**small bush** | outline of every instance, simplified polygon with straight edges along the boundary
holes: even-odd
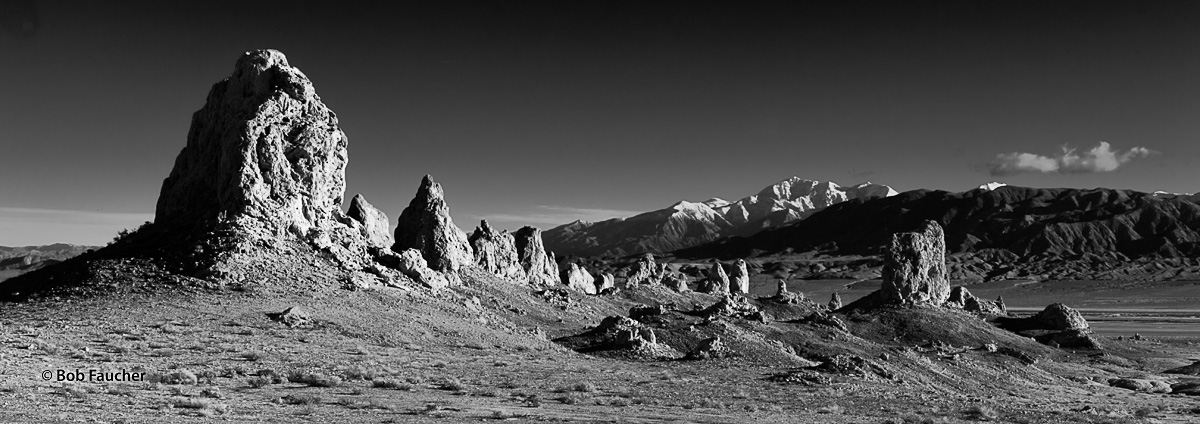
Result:
[[[265,377],[251,377],[247,382],[251,388],[261,388],[266,386],[272,384],[272,379]]]
[[[973,419],[977,420],[986,421],[995,420],[999,418],[999,414],[996,409],[985,405],[978,405],[971,408],[967,411],[967,415]]]
[[[291,382],[303,384],[314,387],[340,387],[343,383],[342,378],[335,376],[330,376],[322,374],[297,372],[293,371],[286,378]]]
[[[466,390],[466,385],[462,383],[462,382],[455,378],[448,378],[441,383],[438,387],[439,389],[443,390],[458,391],[462,391]]]
[[[372,382],[372,386],[376,388],[380,388],[400,390],[411,391],[415,390],[415,385],[393,379],[377,379]]]
[[[354,366],[344,371],[343,376],[348,380],[374,380],[378,374],[378,371],[361,366]]]
[[[593,383],[589,382],[577,383],[573,388],[575,392],[583,392],[588,393],[597,391],[597,387]]]
[[[841,414],[844,412],[844,408],[839,405],[834,404],[834,405],[825,406],[818,409],[817,412],[823,414]]]
[[[159,383],[171,385],[193,385],[197,383],[198,379],[196,375],[190,371],[186,370],[179,370],[166,374],[155,374],[150,376],[149,381]]]
[[[283,402],[287,404],[298,405],[314,405],[319,404],[323,401],[319,396],[308,394],[291,394],[282,398]]]

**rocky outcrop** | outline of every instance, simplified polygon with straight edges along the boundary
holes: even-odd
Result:
[[[787,281],[780,278],[777,282],[776,294],[770,299],[777,303],[788,304],[794,304],[798,303],[804,299],[803,293],[794,293],[789,291],[787,287]]]
[[[362,194],[356,194],[351,200],[347,215],[371,246],[390,247],[393,243],[392,235],[390,229],[390,222],[386,214],[376,208],[368,202]]]
[[[678,273],[667,273],[662,279],[662,284],[668,288],[676,292],[682,293],[690,291],[687,283],[687,279]]]
[[[827,305],[828,310],[833,311],[843,308],[843,302],[841,297],[838,292],[833,292],[830,300]]]
[[[638,321],[630,318],[618,316],[611,316],[603,319],[597,327],[583,334],[556,339],[555,341],[576,351],[599,355],[609,355],[632,359],[655,359],[678,358],[682,354],[663,343],[658,343],[653,329]]]
[[[629,275],[626,281],[626,287],[633,287],[643,284],[656,284],[660,281],[662,276],[652,254],[647,253],[641,256],[638,261],[631,266]]]
[[[726,294],[716,303],[702,310],[699,314],[709,320],[720,318],[739,318],[757,321],[765,321],[765,317],[759,308],[743,297]]]
[[[444,274],[431,269],[421,253],[415,249],[407,249],[402,252],[385,255],[380,260],[416,282],[436,290],[458,283],[457,274]]]
[[[402,252],[409,248],[418,250],[431,269],[447,272],[454,272],[474,262],[466,235],[452,222],[442,187],[433,180],[431,176],[426,175],[411,202],[401,213],[395,231],[395,241],[391,250]]]
[[[524,282],[528,280],[526,272],[518,261],[518,256],[514,237],[506,231],[496,231],[484,219],[467,240],[472,248],[475,259],[475,264],[484,270],[498,276]]]
[[[1047,306],[1044,310],[1033,316],[1025,318],[998,317],[995,322],[1005,329],[1015,332],[1020,335],[1033,338],[1042,343],[1055,347],[1093,349],[1101,349],[1100,343],[1093,337],[1088,324],[1079,312],[1061,303],[1057,303]]]
[[[744,294],[748,294],[750,290],[750,278],[746,262],[742,259],[737,259],[734,263],[728,276],[729,280],[730,291],[733,293]]]
[[[321,102],[308,78],[298,69],[289,65],[285,56],[276,50],[256,50],[245,53],[238,61],[231,76],[213,86],[203,107],[193,114],[186,146],[177,157],[170,175],[164,180],[156,206],[155,224],[161,228],[176,228],[185,232],[204,227],[233,230],[250,239],[307,238],[314,232],[328,231],[334,226],[341,226],[348,139],[339,127],[336,115]]]
[[[602,294],[608,291],[612,291],[616,289],[615,280],[615,276],[610,273],[603,273],[600,277],[596,278],[595,283],[597,294]]]
[[[1061,303],[1056,303],[1048,306],[1036,315],[1030,318],[1032,322],[1031,326],[1035,328],[1051,330],[1089,330],[1089,325],[1079,312]]]
[[[597,294],[597,287],[594,281],[594,277],[584,268],[576,263],[571,263],[562,271],[562,283],[570,288],[583,293],[592,295]]]
[[[558,264],[553,260],[553,255],[544,248],[541,231],[534,227],[526,226],[518,230],[514,235],[514,241],[517,253],[518,262],[527,274],[528,280],[531,284],[549,286],[557,284],[559,280]]]
[[[718,336],[701,340],[696,347],[691,350],[685,358],[697,360],[722,358],[731,356],[734,352],[722,342],[720,337]]]
[[[926,221],[917,232],[894,233],[889,248],[884,257],[882,276],[883,281],[880,295],[883,302],[902,305],[918,305],[922,304],[941,305],[949,298],[950,292],[945,266],[945,241],[941,226],[933,221]]]
[[[721,263],[718,262],[713,264],[703,285],[704,289],[703,291],[709,293],[714,293],[718,294],[730,292],[730,280]]]

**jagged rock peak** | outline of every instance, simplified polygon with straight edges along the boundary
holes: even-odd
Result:
[[[476,265],[488,272],[499,276],[516,280],[523,282],[527,280],[526,272],[518,262],[518,256],[514,237],[506,231],[495,231],[486,220],[482,220],[480,225],[468,239],[473,251]]]
[[[409,248],[417,249],[428,262],[430,268],[437,270],[454,272],[474,262],[467,236],[452,221],[448,206],[445,201],[442,187],[432,179],[431,175],[425,175],[413,199],[400,215],[395,232],[395,242],[391,249],[400,253]]]
[[[943,230],[937,222],[926,220],[918,231],[897,233],[893,234],[892,241],[884,257],[881,294],[883,302],[904,305],[926,304],[941,305],[950,297],[950,289],[947,277],[945,259],[945,242]]]
[[[555,285],[559,280],[559,273],[558,266],[549,252],[545,250],[540,229],[525,225],[514,234],[518,262],[526,273],[530,283],[538,285]]]
[[[347,138],[338,126],[337,116],[321,102],[308,78],[295,67],[290,66],[282,52],[264,49],[247,52],[238,60],[232,75],[213,86],[203,107],[193,114],[186,147],[179,154],[170,175],[164,180],[156,208],[155,223],[163,227],[187,229],[209,225],[234,229],[247,236],[258,239],[308,236],[311,230],[324,230],[337,223],[342,216],[341,205],[344,196]]]
[[[742,259],[738,259],[734,263],[729,274],[728,275],[730,287],[731,293],[748,294],[750,290],[750,277],[747,268],[747,263]]]
[[[362,233],[369,243],[376,246],[387,247],[393,244],[392,235],[390,229],[390,222],[386,214],[378,209],[368,202],[362,194],[356,194],[351,201],[346,215],[359,224]]]

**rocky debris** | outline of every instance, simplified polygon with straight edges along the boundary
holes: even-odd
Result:
[[[386,214],[376,208],[368,202],[362,194],[356,194],[351,200],[347,215],[353,221],[369,244],[375,246],[387,247],[393,244],[392,235],[390,229],[390,222]]]
[[[833,311],[843,308],[843,302],[841,297],[838,292],[833,292],[830,300],[827,305],[828,310]]]
[[[355,291],[372,288],[370,287],[378,281],[372,275],[365,272],[355,271],[343,278],[342,283],[342,288],[346,290]]]
[[[707,308],[703,309],[699,314],[709,320],[721,317],[732,318],[740,318],[758,321],[765,321],[764,317],[760,309],[741,296],[733,295],[726,295],[717,302]]]
[[[817,311],[798,321],[803,324],[816,325],[821,325],[837,329],[843,331],[849,331],[844,321],[835,315],[821,311]]]
[[[1162,381],[1142,379],[1126,378],[1109,379],[1108,384],[1113,387],[1122,388],[1138,392],[1151,393],[1172,393],[1172,386]]]
[[[824,358],[819,365],[815,367],[815,370],[832,374],[847,375],[861,377],[870,377],[877,376],[890,379],[893,375],[881,367],[859,356],[850,354],[839,354],[833,356]]]
[[[965,306],[967,299],[975,297],[964,286],[953,286],[951,289],[948,297],[943,306],[957,308],[961,309]]]
[[[156,206],[155,224],[160,227],[191,231],[209,226],[233,230],[250,239],[307,238],[312,231],[327,231],[341,224],[347,154],[347,136],[339,129],[336,115],[321,102],[308,78],[297,68],[290,66],[282,52],[264,49],[247,52],[239,59],[231,76],[213,86],[203,107],[193,114],[186,147],[181,151],[169,176],[164,180]]]
[[[750,278],[746,262],[742,259],[737,259],[734,263],[728,276],[730,292],[741,294],[748,294],[750,290]]]
[[[894,233],[889,248],[884,256],[881,295],[884,303],[904,305],[917,305],[921,304],[940,305],[946,301],[950,294],[945,265],[945,241],[941,226],[935,221],[927,220],[917,232]]]
[[[515,238],[506,231],[495,231],[486,220],[482,220],[480,224],[467,239],[473,251],[476,265],[488,272],[498,276],[524,282],[529,280],[524,269],[518,261],[517,250],[515,244]]]
[[[629,312],[629,317],[636,320],[642,321],[642,319],[647,317],[663,315],[669,312],[669,308],[667,306],[659,304],[654,306],[639,304],[631,308]]]
[[[1089,325],[1079,312],[1061,303],[1057,303],[1047,306],[1045,309],[1029,319],[1033,322],[1034,328],[1050,330],[1089,330]]]
[[[289,327],[298,327],[310,325],[312,321],[308,313],[299,306],[292,306],[281,312],[275,313],[268,313],[266,314],[269,319],[282,323]]]
[[[1037,364],[1038,358],[1022,350],[1007,346],[1000,346],[995,352],[995,353],[1011,357],[1016,359],[1027,365]]]
[[[960,286],[956,286],[951,289],[949,297],[943,306],[953,308],[962,309],[966,311],[986,315],[1005,315],[1007,312],[1003,303],[1002,298],[995,301],[991,301],[980,299],[971,294],[967,288]]]
[[[721,263],[715,262],[712,266],[704,283],[702,292],[719,294],[730,292],[730,280]]]
[[[559,270],[552,253],[546,251],[543,243],[541,231],[535,227],[525,226],[514,233],[514,240],[519,264],[526,272],[529,282],[536,285],[543,285],[547,286],[556,285],[559,281]]]
[[[428,263],[429,268],[439,271],[454,272],[474,262],[467,236],[452,221],[442,187],[433,180],[431,176],[426,175],[411,202],[402,212],[398,219],[392,251],[402,252],[408,249],[417,249]]]
[[[562,272],[562,280],[563,284],[577,291],[592,295],[597,294],[597,286],[594,281],[594,277],[584,268],[576,263],[570,263]]]
[[[610,273],[604,273],[598,278],[596,278],[594,283],[598,294],[605,294],[606,292],[611,292],[616,290],[615,279],[614,275]]]
[[[564,337],[554,340],[579,352],[597,354],[602,353],[637,359],[655,359],[676,358],[683,355],[665,344],[658,343],[654,331],[641,322],[630,318],[617,316],[611,316],[602,320],[596,328],[580,335]]]
[[[701,340],[694,349],[693,349],[686,355],[685,359],[690,359],[697,360],[723,358],[732,356],[734,352],[724,344],[719,336]]]
[[[686,278],[676,273],[669,273],[662,278],[663,285],[676,292],[682,293],[690,291]]]
[[[1172,374],[1176,374],[1191,375],[1200,376],[1200,360],[1198,360],[1189,365],[1179,367],[1170,369],[1163,371],[1163,373]]]
[[[661,280],[662,276],[661,270],[656,263],[652,254],[646,253],[640,257],[638,261],[631,266],[629,275],[626,281],[626,287],[633,287],[643,284],[656,284]]]
[[[777,281],[777,292],[774,296],[770,298],[773,302],[784,304],[796,304],[801,302],[804,298],[803,294],[790,292],[788,289],[786,280],[781,279]]]
[[[454,280],[458,274],[443,274],[430,268],[422,254],[417,249],[407,249],[402,252],[388,254],[377,259],[415,281],[435,290],[445,288],[452,284],[458,284]]]

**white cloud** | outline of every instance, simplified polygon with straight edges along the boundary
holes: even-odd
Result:
[[[997,176],[1010,175],[1022,173],[1088,173],[1111,172],[1130,161],[1157,153],[1144,147],[1134,147],[1124,152],[1119,152],[1112,149],[1109,143],[1101,141],[1096,147],[1079,154],[1076,149],[1064,145],[1060,154],[1053,156],[1046,156],[1029,153],[1017,152],[999,154],[989,165],[990,173]]]

